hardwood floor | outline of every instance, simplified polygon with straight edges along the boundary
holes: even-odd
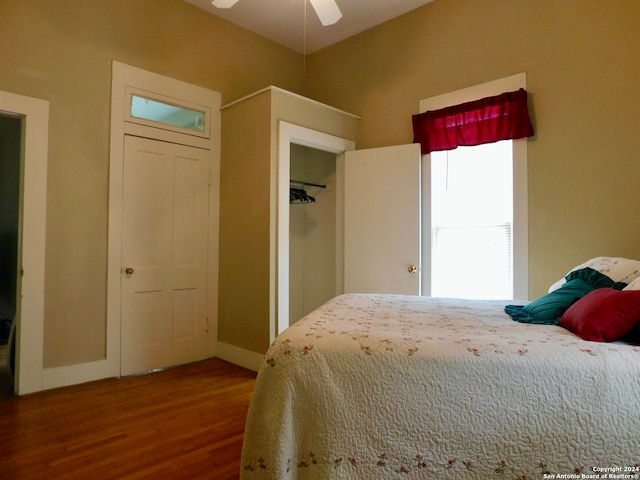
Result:
[[[237,479],[240,471],[240,457],[246,414],[255,384],[255,373],[217,359],[213,359],[150,374],[120,379],[111,379],[48,391],[16,398],[3,389],[0,395],[0,479],[80,479],[85,480],[156,479]]]

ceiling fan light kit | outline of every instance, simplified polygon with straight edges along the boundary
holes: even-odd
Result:
[[[335,0],[309,0],[323,26],[333,25],[342,18],[341,12]],[[240,0],[212,0],[212,5],[218,8],[231,8]]]
[[[342,18],[341,12],[335,0],[309,0],[320,20],[323,26],[333,25]]]
[[[212,5],[218,8],[230,8],[234,6],[239,0],[212,0]]]

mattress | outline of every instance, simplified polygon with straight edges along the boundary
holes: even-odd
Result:
[[[242,455],[241,479],[344,479],[443,478],[460,479],[615,478],[602,475],[624,474],[628,478],[640,478],[640,347],[619,342],[609,343],[586,342],[559,326],[520,324],[504,313],[505,302],[390,295],[349,294],[336,297],[280,334],[266,354],[249,410]]]

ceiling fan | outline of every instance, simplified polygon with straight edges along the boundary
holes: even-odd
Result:
[[[333,25],[343,16],[335,0],[309,0],[320,20],[323,26]],[[211,4],[218,8],[231,8],[240,0],[213,0]]]

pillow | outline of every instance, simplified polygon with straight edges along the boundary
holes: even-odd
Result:
[[[567,275],[574,271],[587,267],[591,268],[611,278],[615,282],[623,282],[627,284],[640,277],[640,261],[616,257],[595,257],[582,264],[575,267],[568,272]],[[549,292],[556,290],[566,282],[566,274],[565,277],[557,281],[549,287]]]
[[[616,341],[631,332],[640,320],[640,291],[636,290],[622,291],[606,288],[594,290],[572,305],[562,316],[559,325],[575,333],[585,340],[604,342]]]
[[[514,320],[523,323],[531,323],[540,324],[557,325],[561,316],[570,306],[588,293],[594,290],[595,287],[583,279],[576,278],[568,281],[556,290],[524,306],[508,305],[505,308],[505,312],[511,316]]]
[[[609,277],[589,267],[583,268],[571,271],[565,278],[565,282],[576,279],[580,279],[585,281],[595,288],[615,288],[620,290],[627,286],[626,282],[621,284],[615,282]]]
[[[623,288],[623,290],[640,290],[640,278],[637,278],[629,283],[626,287]]]

